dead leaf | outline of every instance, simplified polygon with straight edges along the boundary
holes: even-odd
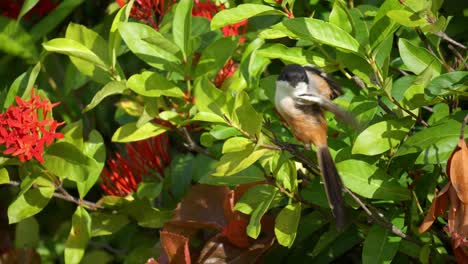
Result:
[[[246,228],[248,224],[248,219],[239,219],[237,220],[233,220],[231,221],[226,225],[221,233],[222,236],[226,237],[229,241],[231,243],[236,246],[240,248],[248,248],[251,244],[251,242],[249,238],[246,233]]]
[[[419,232],[422,233],[426,231],[433,223],[437,217],[443,214],[446,210],[448,206],[449,198],[449,194],[448,192],[451,186],[451,183],[449,182],[444,187],[437,195],[434,199],[429,210],[426,215],[422,223],[419,228]]]
[[[449,176],[453,186],[459,198],[463,203],[468,204],[468,147],[464,139],[462,138],[458,141],[458,145],[450,157],[448,161],[446,171]]]
[[[35,250],[36,249],[28,248],[20,248],[18,249],[13,249],[1,255],[0,256],[0,263],[17,264],[39,264],[41,263],[41,259],[39,255]]]
[[[179,234],[169,232],[164,230],[160,232],[160,238],[161,244],[168,259],[170,264],[189,264],[191,263],[189,247],[189,238],[186,237]]]

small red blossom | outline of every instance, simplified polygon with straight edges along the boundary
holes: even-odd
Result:
[[[214,15],[220,11],[225,9],[224,5],[222,4],[218,6],[209,0],[204,1],[206,2],[200,2],[199,0],[195,0],[195,6],[193,7],[192,14],[194,16],[199,16],[204,17],[211,21]],[[242,21],[235,24],[225,26],[221,29],[224,36],[241,36],[239,42],[243,43],[245,40],[244,36],[247,28],[247,19]]]
[[[123,157],[118,153],[115,154],[115,158],[107,161],[108,168],[105,168],[101,174],[102,181],[100,186],[109,195],[119,196],[123,197],[136,191],[138,185],[142,180],[144,176],[151,176],[153,171],[157,172],[159,175],[164,176],[164,168],[170,163],[169,146],[169,140],[167,134],[163,134],[146,140],[134,142],[126,145],[128,157]]]
[[[214,81],[215,86],[219,88],[220,87],[221,87],[225,80],[234,74],[238,66],[237,62],[236,64],[231,58],[218,73],[215,78]]]
[[[46,99],[41,100],[40,96],[35,94],[33,88],[31,91],[31,99],[27,101],[22,100],[19,96],[15,98],[16,106],[12,105],[4,113],[0,114],[0,144],[6,145],[6,149],[3,153],[9,155],[18,156],[21,162],[24,162],[34,158],[40,162],[44,162],[43,158],[44,146],[50,145],[54,139],[64,138],[62,133],[56,133],[56,128],[64,123],[56,122],[52,117],[52,108],[60,103],[52,103]]]
[[[53,10],[58,6],[58,2],[53,0],[41,0],[24,16],[27,20],[32,16],[42,17],[46,15]],[[24,1],[25,0],[2,0],[0,3],[0,9],[2,15],[13,19],[17,18],[19,14]]]
[[[174,0],[169,0],[166,4],[166,0],[136,0],[133,6],[131,11],[130,16],[146,24],[151,26],[157,30],[159,29],[159,25],[161,22],[164,16],[170,9],[176,1]],[[129,1],[125,0],[117,0],[115,1],[122,7]]]

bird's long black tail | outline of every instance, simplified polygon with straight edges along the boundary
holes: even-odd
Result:
[[[343,185],[340,177],[338,173],[334,162],[327,146],[323,146],[318,148],[317,149],[317,154],[320,167],[322,174],[322,178],[324,183],[327,196],[329,204],[331,208],[336,221],[336,226],[338,230],[344,228],[347,223],[347,217],[342,194],[342,189]]]

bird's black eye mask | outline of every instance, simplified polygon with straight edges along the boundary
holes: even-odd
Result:
[[[307,84],[309,83],[309,82],[306,71],[305,70],[302,66],[295,64],[291,64],[284,67],[278,78],[279,81],[284,81],[288,82],[291,86],[296,87],[298,83],[303,82]]]

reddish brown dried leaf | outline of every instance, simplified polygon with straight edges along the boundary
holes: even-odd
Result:
[[[19,249],[13,249],[1,255],[0,256],[0,263],[9,263],[14,264],[18,263],[27,264],[39,264],[41,263],[41,259],[39,255],[34,249],[30,248],[21,248]]]
[[[455,257],[456,257],[457,261],[458,264],[468,264],[468,249],[465,249],[461,247],[458,247],[453,249]]]
[[[446,171],[449,176],[453,186],[456,191],[459,198],[463,203],[468,204],[468,147],[464,139],[460,139],[458,145],[452,154],[448,161]]]
[[[226,237],[229,241],[231,243],[236,246],[240,248],[248,248],[251,244],[251,242],[249,238],[246,233],[246,228],[248,224],[248,220],[246,219],[240,219],[236,220],[233,220],[228,223],[223,230],[221,234],[222,236]]]
[[[178,225],[180,224],[185,226],[190,225],[196,228],[208,228],[220,231],[227,223],[224,213],[224,204],[229,195],[229,188],[222,186],[200,185],[194,185],[176,209],[173,219],[171,220],[171,224]]]
[[[419,232],[422,233],[426,231],[433,223],[437,217],[443,214],[446,210],[448,206],[449,198],[448,192],[451,186],[451,183],[448,183],[437,195],[434,199],[429,210],[426,215],[422,223],[419,228]]]
[[[153,258],[151,258],[147,260],[146,264],[159,264],[158,261],[157,261]]]
[[[468,237],[468,206],[460,201],[454,188],[450,188],[449,192],[450,202],[450,209],[448,217],[448,221],[449,231],[451,234],[453,245],[454,248],[458,247],[462,242],[465,237]]]
[[[189,264],[191,263],[189,247],[188,242],[189,244],[189,238],[178,234],[165,231],[160,231],[160,237],[161,245],[168,259],[170,264]]]

